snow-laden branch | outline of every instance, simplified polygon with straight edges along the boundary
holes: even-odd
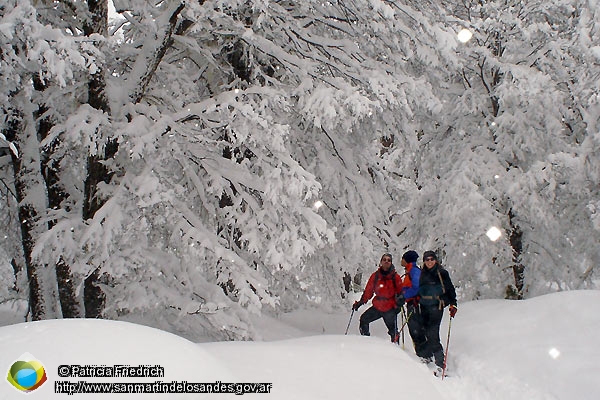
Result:
[[[129,97],[132,102],[136,103],[140,101],[152,77],[171,42],[172,35],[177,23],[178,16],[185,7],[184,1],[173,1],[169,5],[156,21],[158,29],[153,35],[149,35],[146,39],[127,79],[129,90]]]

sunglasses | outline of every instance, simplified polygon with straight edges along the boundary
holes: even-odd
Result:
[[[425,262],[430,261],[435,261],[435,259],[433,258],[427,258],[423,261],[427,261]]]
[[[388,258],[383,258],[382,261],[385,262],[390,262],[393,260]]]

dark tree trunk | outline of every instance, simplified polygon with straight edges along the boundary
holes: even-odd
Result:
[[[35,212],[30,206],[21,203],[26,194],[26,186],[21,178],[22,174],[22,158],[17,156],[11,152],[12,161],[15,179],[15,187],[18,206],[18,214],[21,227],[21,235],[27,274],[29,285],[29,304],[32,320],[42,320],[45,313],[45,307],[38,279],[38,275],[36,266],[32,264],[31,255],[34,240],[31,233],[33,221],[38,218]],[[4,134],[7,140],[14,143],[16,142],[23,128],[23,113],[13,109]]]
[[[106,201],[96,195],[99,182],[109,183],[112,176],[111,171],[102,163],[114,156],[118,149],[118,143],[114,140],[109,139],[104,148],[104,154],[90,155],[87,161],[87,173],[84,188],[84,201],[82,215],[84,220],[91,219]],[[105,295],[97,285],[98,275],[97,270],[84,280],[84,300],[85,316],[89,318],[96,318],[101,317],[105,301]],[[106,37],[108,30],[108,4],[106,0],[88,0],[88,8],[91,19],[84,24],[84,33],[88,36],[96,33]],[[90,77],[88,84],[88,104],[98,110],[109,113],[109,108],[105,93],[106,85],[104,68],[99,67],[98,71]]]
[[[511,208],[509,212],[509,221],[511,229],[509,240],[512,248],[513,256],[513,266],[512,266],[517,293],[516,294],[517,299],[524,299],[524,278],[525,266],[521,263],[522,247],[522,231],[518,225],[514,221],[514,215]]]
[[[98,285],[100,282],[100,269],[96,269],[90,276],[85,279],[84,284],[84,292],[85,314],[85,318],[100,318],[104,309],[106,298],[105,294]]]
[[[64,261],[61,257],[56,264],[56,273],[58,288],[58,292],[61,308],[63,318],[80,318],[83,316],[79,301],[76,294],[76,290],[70,266],[64,262]]]
[[[63,318],[77,318],[82,316],[81,308],[77,297],[73,278],[70,266],[60,257],[56,265],[56,275],[58,288],[58,292]],[[48,197],[48,205],[50,209],[59,209],[62,205],[63,201],[68,197],[60,184],[59,170],[60,160],[53,157],[58,143],[55,143],[50,145],[42,156],[42,173],[44,177],[46,185]],[[35,115],[38,120],[37,128],[38,136],[41,141],[47,137],[53,125],[50,117],[43,115],[49,110],[45,105],[41,105]],[[44,91],[47,87],[40,81],[39,77],[34,77],[34,88],[40,92]],[[51,220],[47,223],[49,228],[55,225],[56,221]]]
[[[9,115],[4,133],[7,140],[13,143],[18,150],[18,154],[11,152],[11,156],[15,180],[15,194],[18,205],[18,215],[20,223],[25,265],[29,284],[29,304],[32,320],[38,320],[54,318],[58,316],[54,298],[56,281],[51,279],[44,267],[32,259],[32,251],[35,245],[36,231],[40,230],[40,216],[45,210],[46,205],[41,200],[31,193],[43,187],[43,179],[41,175],[39,156],[39,145],[33,125],[33,115],[29,113],[29,118],[26,118],[26,111],[13,108],[9,110]],[[13,98],[24,104],[28,102],[21,93],[15,93]]]
[[[185,6],[184,2],[173,2],[166,11],[167,17],[166,22],[155,35],[149,36],[141,49],[139,62],[144,62],[144,68],[132,68],[138,75],[130,75],[128,81],[134,82],[129,97],[130,102],[136,103],[140,101],[159,64],[171,42],[171,38],[177,24],[178,16]],[[91,219],[106,201],[97,195],[98,184],[102,182],[107,183],[111,181],[113,174],[103,162],[113,158],[117,152],[119,146],[117,140],[109,137],[104,144],[104,153],[88,157],[84,196],[83,216],[84,220]],[[100,271],[97,270],[86,279],[84,289],[85,317],[100,317],[104,306],[105,295],[97,284],[101,276]],[[88,36],[95,34],[107,36],[108,32],[108,5],[107,0],[87,0],[90,19],[84,25],[84,33]],[[100,67],[88,82],[88,103],[94,108],[109,115],[110,111],[105,92],[106,86],[104,69]]]

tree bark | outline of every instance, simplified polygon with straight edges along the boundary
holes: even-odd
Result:
[[[521,263],[522,245],[522,231],[518,225],[514,221],[514,215],[511,208],[509,211],[509,221],[511,229],[509,240],[512,248],[513,256],[513,264],[512,268],[515,282],[515,286],[517,290],[517,299],[524,299],[524,278],[525,266]]]
[[[109,183],[113,173],[102,163],[114,156],[118,149],[118,142],[113,139],[108,139],[104,147],[104,154],[89,155],[87,161],[87,173],[84,185],[84,200],[82,214],[82,219],[87,220],[93,218],[96,212],[101,208],[105,201],[97,195],[98,184],[102,182]],[[108,0],[87,0],[90,19],[84,25],[84,35],[89,36],[96,34],[107,36],[108,30]],[[84,286],[84,300],[85,316],[89,318],[97,318],[101,317],[105,301],[105,296],[101,289],[96,285],[97,276],[96,271],[86,278]],[[105,92],[106,88],[105,69],[98,63],[98,70],[90,78],[88,84],[88,104],[94,108],[109,114],[109,107]]]
[[[63,318],[78,318],[82,316],[81,306],[77,296],[75,287],[74,280],[70,266],[61,257],[55,265],[58,291],[62,314]],[[61,207],[64,200],[68,197],[60,184],[59,168],[60,160],[54,159],[53,155],[58,144],[54,143],[48,147],[46,152],[42,153],[42,172],[46,186],[46,191],[48,195],[48,205],[50,209],[57,209]],[[49,109],[42,103],[35,114],[36,119],[38,119],[37,126],[38,137],[41,141],[47,137],[53,125],[50,117],[44,115]],[[35,89],[42,93],[47,87],[36,75],[33,79]],[[48,224],[48,228],[52,228],[57,221],[49,220]]]
[[[129,98],[131,102],[136,103],[141,100],[150,81],[171,42],[171,38],[175,29],[179,13],[183,10],[185,2],[174,2],[165,12],[158,22],[159,30],[153,38],[149,37],[144,44],[129,76],[130,88]],[[83,215],[84,221],[93,218],[96,212],[102,207],[106,200],[96,195],[99,182],[109,183],[114,173],[108,169],[103,162],[112,158],[116,155],[119,146],[117,140],[109,137],[104,146],[104,153],[99,155],[92,155],[88,157],[87,167],[88,169],[85,183]],[[101,316],[106,296],[97,284],[101,275],[98,269],[85,280],[84,295],[85,313],[86,317],[96,318]],[[108,8],[106,0],[88,0],[88,7],[91,17],[89,23],[85,24],[84,31],[86,35],[98,34],[106,36],[108,31]],[[106,85],[104,68],[100,68],[91,78],[88,87],[88,103],[97,110],[110,114],[109,106],[105,93]]]
[[[39,144],[30,100],[20,91],[12,96],[16,104],[20,104],[21,109],[13,108],[9,110],[10,114],[4,136],[15,145],[19,154],[11,153],[15,182],[16,197],[18,202],[18,214],[20,222],[25,265],[29,284],[29,304],[32,320],[50,319],[59,317],[57,285],[55,270],[37,262],[31,257],[36,238],[47,229],[47,225],[41,222],[47,207],[47,192],[42,174],[39,150]]]

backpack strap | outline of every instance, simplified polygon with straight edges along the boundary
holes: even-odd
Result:
[[[438,266],[438,268],[437,273],[440,280],[440,281],[442,288],[443,294],[447,293],[446,292],[445,285],[442,277],[440,271],[441,266]]]
[[[440,281],[442,288],[443,294],[447,293],[446,292],[445,286],[440,270],[441,266],[438,265],[438,271],[437,271]],[[445,301],[441,299],[440,300],[439,309],[442,310],[445,308]]]

